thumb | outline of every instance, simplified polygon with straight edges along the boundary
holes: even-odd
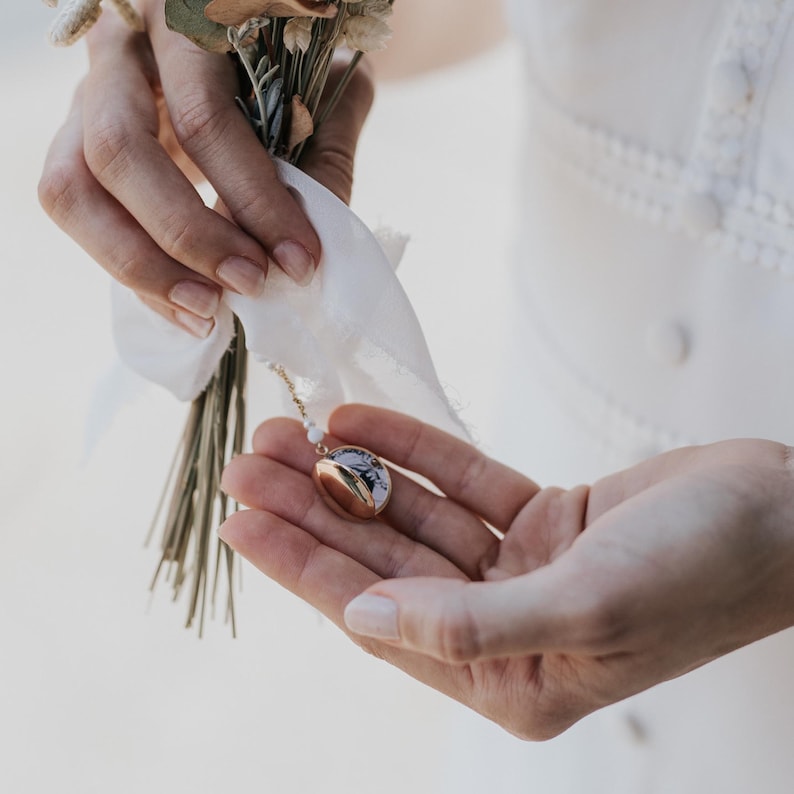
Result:
[[[326,187],[345,203],[349,203],[352,190],[355,153],[359,137],[373,101],[374,89],[368,66],[363,60],[358,65],[332,113],[322,123],[315,134],[309,140],[299,163],[301,169]],[[328,87],[332,91],[341,78],[345,67],[341,62],[333,65]]]
[[[385,581],[374,586],[348,603],[344,613],[345,624],[352,633],[381,640],[390,645],[428,655],[447,663],[460,664],[485,659],[567,649],[571,643],[576,623],[561,594],[566,590],[554,586],[552,571],[547,568],[522,576],[496,582],[471,582],[442,578],[410,578]]]

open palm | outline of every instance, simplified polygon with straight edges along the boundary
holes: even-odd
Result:
[[[588,486],[566,490],[540,487],[520,474],[482,455],[474,448],[413,419],[391,412],[355,406],[338,410],[330,425],[345,442],[365,445],[397,465],[432,480],[440,494],[394,472],[394,496],[379,522],[351,524],[327,510],[308,475],[316,458],[299,424],[284,419],[267,422],[255,433],[254,454],[237,458],[225,472],[224,488],[251,509],[232,516],[221,531],[224,539],[265,573],[325,613],[365,649],[485,715],[521,737],[544,738],[555,735],[591,711],[677,675],[794,622],[794,599],[789,574],[794,556],[794,541],[787,517],[794,514],[788,447],[764,441],[738,441],[674,451]]]

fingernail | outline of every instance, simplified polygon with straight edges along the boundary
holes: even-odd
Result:
[[[207,319],[213,318],[219,308],[220,296],[217,289],[202,283],[187,280],[178,282],[171,290],[168,297],[171,302],[199,317]]]
[[[227,522],[223,522],[217,529],[217,534],[220,539],[228,545],[227,540],[227,529],[226,531]]]
[[[315,266],[314,258],[308,250],[298,242],[289,240],[281,243],[273,249],[273,257],[284,272],[300,286],[305,286],[310,283],[314,274]]]
[[[395,601],[388,598],[364,593],[349,602],[344,612],[345,625],[353,632],[360,635],[381,639],[400,640],[398,621],[398,607]]]
[[[218,267],[217,275],[226,285],[242,295],[249,297],[258,297],[264,291],[265,283],[265,275],[263,269],[252,261],[242,257],[235,256],[227,259]]]
[[[202,318],[190,313],[181,311],[175,311],[175,317],[180,324],[189,332],[200,339],[206,339],[214,328],[214,320]]]

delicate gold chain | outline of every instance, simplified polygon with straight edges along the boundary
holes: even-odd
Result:
[[[275,364],[271,370],[284,381],[290,393],[291,399],[298,409],[304,421],[310,421],[305,405],[298,395],[295,384],[290,378],[281,364]]]
[[[287,387],[292,401],[298,409],[305,426],[309,431],[310,441],[315,442],[311,437],[311,431],[314,427],[314,422],[309,416],[304,403],[298,395],[296,387],[294,383],[288,375],[282,364],[269,364],[271,371],[283,380]],[[316,452],[319,456],[324,457],[329,453],[329,448],[320,441],[316,443],[315,448]]]

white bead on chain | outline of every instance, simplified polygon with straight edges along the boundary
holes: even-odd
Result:
[[[303,423],[304,428],[307,430],[307,438],[309,442],[316,445],[322,442],[325,436],[325,432],[315,424],[314,420],[306,419]]]
[[[298,395],[294,382],[288,376],[283,366],[258,355],[258,360],[265,364],[268,369],[282,379],[288,388],[292,401],[297,407],[303,421],[303,426],[307,433],[307,440],[316,447],[318,454],[327,454],[327,448],[322,444],[326,434],[322,428],[318,427],[315,421],[309,416],[304,403]]]
[[[331,450],[323,443],[326,434],[308,414],[303,400],[298,396],[296,386],[282,365],[257,355],[258,360],[283,381],[288,388],[292,401],[300,413],[308,441],[313,445],[320,458],[314,465],[312,479],[322,499],[333,512],[346,519],[359,522],[372,519],[384,510],[390,499],[392,484],[389,472],[377,455],[364,448],[352,445],[344,446]]]

